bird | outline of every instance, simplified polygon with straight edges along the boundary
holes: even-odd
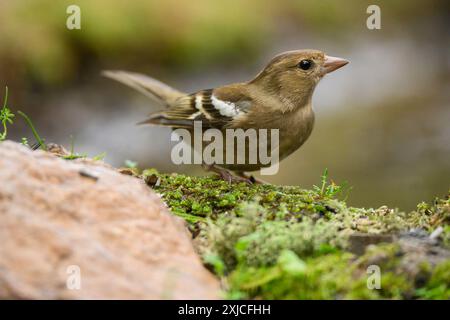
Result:
[[[102,75],[138,90],[163,109],[153,113],[145,120],[139,123],[170,127],[174,130],[184,128],[192,132],[196,121],[201,121],[203,130],[214,128],[223,131],[227,129],[278,129],[279,134],[278,153],[279,162],[301,147],[311,134],[314,124],[314,112],[312,106],[312,96],[317,84],[326,75],[348,64],[348,60],[327,55],[323,51],[311,49],[285,51],[277,55],[254,77],[249,81],[230,84],[197,91],[189,94],[178,90],[158,80],[142,74],[118,70],[105,70]],[[203,165],[206,170],[213,171],[229,182],[236,181],[257,182],[256,178],[246,173],[262,168],[267,164],[258,163],[226,163]]]

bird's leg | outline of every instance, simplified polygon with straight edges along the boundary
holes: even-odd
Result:
[[[252,175],[250,175],[244,172],[240,171],[235,173],[238,175],[238,176],[248,180],[249,181],[253,184],[270,184],[262,179],[256,178]]]
[[[243,177],[239,175],[235,175],[231,172],[230,171],[223,168],[218,167],[214,165],[212,165],[202,164],[202,167],[207,171],[211,171],[216,173],[224,180],[230,183],[233,182],[245,182],[249,184],[253,183],[249,178]]]

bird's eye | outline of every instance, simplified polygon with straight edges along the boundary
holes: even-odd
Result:
[[[314,63],[310,60],[302,60],[298,65],[299,68],[303,70],[307,70],[311,68],[313,64]]]

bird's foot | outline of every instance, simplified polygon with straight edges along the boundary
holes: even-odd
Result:
[[[234,174],[230,171],[226,169],[218,167],[213,165],[209,165],[203,164],[202,167],[207,171],[211,171],[217,173],[223,180],[228,182],[229,183],[235,182],[236,183],[244,182],[249,184],[253,184],[254,180],[252,181],[251,177],[245,177],[240,175],[236,175]]]
[[[269,183],[261,179],[257,178],[252,175],[250,175],[244,172],[236,172],[236,174],[240,177],[248,180],[253,184],[269,184]]]

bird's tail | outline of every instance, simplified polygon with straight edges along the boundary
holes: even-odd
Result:
[[[151,99],[158,104],[165,107],[170,107],[177,99],[186,95],[186,94],[175,89],[157,80],[145,75],[137,73],[122,71],[112,71],[108,70],[101,73],[107,77],[122,83],[134,89],[139,91]]]

